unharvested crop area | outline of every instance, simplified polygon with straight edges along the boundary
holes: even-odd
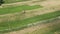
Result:
[[[5,3],[2,6],[0,6],[0,34],[56,34],[56,32],[58,32],[58,34],[59,34],[59,31],[60,31],[59,23],[60,24],[60,19],[57,18],[57,19],[54,20],[51,20],[52,22],[51,23],[49,19],[53,19],[57,17],[59,17],[60,18],[59,16],[60,16],[60,7],[59,6],[60,6],[59,2],[60,3],[60,0],[5,0]],[[41,22],[43,25],[41,26],[42,28],[39,28],[39,25],[42,25],[40,23],[37,25],[37,23],[41,21],[47,20],[47,22],[45,21],[45,22],[43,22],[43,23]],[[30,26],[31,28],[34,28],[34,29],[30,30]],[[35,28],[37,26],[38,28]],[[45,27],[42,27],[42,26],[45,26]],[[27,30],[28,27],[29,29]],[[22,30],[21,32],[20,30]],[[19,32],[17,33],[17,31]],[[23,30],[26,29],[26,30]],[[34,29],[36,29],[34,30]],[[24,32],[24,31],[26,31]],[[23,2],[22,1],[23,1]],[[27,2],[26,2],[27,1]],[[29,30],[29,31],[28,31]],[[28,31],[28,32],[27,32]],[[54,33],[55,32],[55,33]]]

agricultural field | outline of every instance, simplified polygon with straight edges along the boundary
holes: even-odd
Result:
[[[60,26],[59,28],[60,24],[59,26],[60,22],[60,0],[4,0],[4,5],[3,3],[0,7],[0,34],[59,34],[60,30]]]

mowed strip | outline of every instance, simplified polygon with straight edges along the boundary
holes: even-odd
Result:
[[[56,12],[49,13],[41,15],[36,16],[22,20],[17,19],[14,21],[8,21],[0,23],[0,31],[4,31],[4,33],[7,29],[8,32],[9,30],[8,31],[9,27],[10,25],[10,31],[13,30],[17,30],[21,28],[27,27],[27,25],[35,22],[45,20],[50,19],[55,17],[60,16],[60,11],[56,11]]]
[[[26,10],[30,10],[35,9],[43,7],[39,5],[30,6],[26,5],[20,5],[22,6],[10,7],[4,8],[0,8],[0,15],[5,14],[13,13],[20,12]]]

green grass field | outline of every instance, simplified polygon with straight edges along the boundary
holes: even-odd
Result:
[[[5,3],[13,3],[18,2],[27,1],[29,0],[4,0]]]
[[[0,23],[0,31],[3,30],[4,32],[4,30],[9,28],[9,24],[12,31],[12,29],[16,29],[20,28],[25,27],[25,25],[33,23],[39,21],[50,19],[55,17],[60,16],[60,11],[55,11],[57,12],[49,13],[45,14],[36,16],[29,18],[22,20],[17,19],[14,21],[8,21]]]
[[[13,33],[19,30],[24,30],[22,32],[25,31],[24,28],[26,28],[27,29],[27,26],[30,29],[29,27],[33,26],[33,27],[35,27],[37,30],[34,29],[35,31],[32,31],[32,32],[30,31],[29,32],[26,32],[26,34],[56,34],[57,33],[57,34],[60,34],[60,19],[57,18],[57,19],[55,19],[56,17],[60,16],[60,10],[59,9],[60,9],[60,7],[59,7],[59,0],[58,1],[57,0],[4,0],[4,3],[0,6],[0,34],[5,34],[6,32],[7,34],[11,32]],[[36,26],[40,25],[40,24],[47,27],[43,27],[43,28],[39,29],[35,27]],[[54,19],[54,20],[49,21],[50,19]],[[16,33],[19,34],[20,33],[20,31]],[[21,4],[18,3],[22,2]],[[27,1],[27,3],[24,2]],[[54,11],[56,9],[57,11]],[[30,11],[30,12],[27,12],[27,11]],[[43,22],[40,22],[40,21],[43,21]],[[25,13],[24,11],[26,11]],[[44,11],[46,11],[45,13]],[[47,26],[45,24],[47,24]],[[28,30],[25,30],[28,31]],[[47,11],[49,11],[47,12]],[[50,12],[50,11],[52,11]],[[42,12],[40,13],[40,12]],[[45,21],[45,20],[47,20]],[[48,25],[50,25],[48,26]],[[55,3],[56,3],[56,4]],[[41,9],[40,8],[41,8]],[[37,10],[38,9],[38,10]],[[40,10],[39,10],[40,9]],[[36,10],[36,11],[35,11]],[[49,12],[49,13],[48,12]],[[47,22],[46,22],[47,21]],[[41,27],[42,27],[42,26]],[[25,33],[25,32],[24,33]]]
[[[0,15],[3,14],[7,14],[11,13],[20,12],[26,10],[31,10],[39,8],[41,8],[43,7],[39,5],[31,6],[26,5],[23,5],[14,7],[13,6],[4,8],[0,8]]]

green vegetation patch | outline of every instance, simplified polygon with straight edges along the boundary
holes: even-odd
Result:
[[[56,12],[49,13],[41,15],[40,15],[33,17],[22,20],[17,19],[14,21],[8,21],[0,23],[0,32],[1,30],[5,31],[6,30],[4,29],[9,29],[9,26],[11,31],[12,30],[16,29],[14,30],[19,29],[23,27],[26,27],[28,25],[26,24],[36,23],[34,22],[45,20],[50,19],[55,17],[60,16],[60,11],[56,11]],[[9,31],[9,30],[8,30],[8,31]]]
[[[20,6],[12,7],[0,8],[0,16],[2,14],[6,14],[11,13],[20,12],[26,10],[30,10],[35,9],[43,7],[39,5],[32,6],[24,5]]]

